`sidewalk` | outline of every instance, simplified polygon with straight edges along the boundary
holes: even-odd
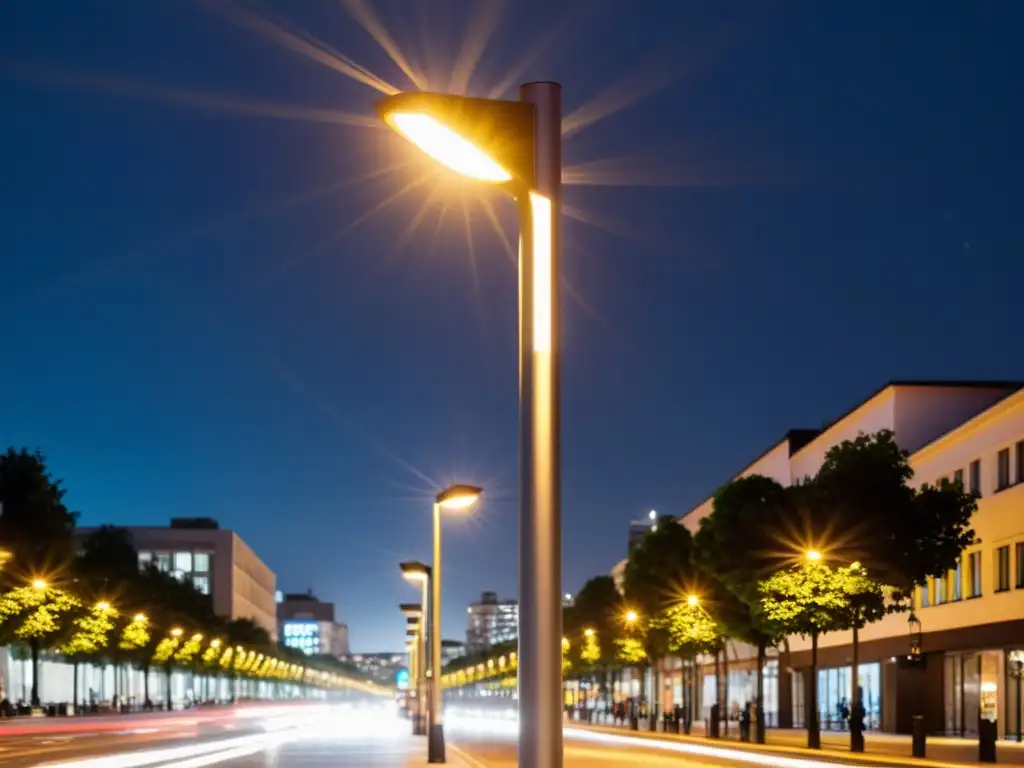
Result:
[[[806,748],[806,730],[769,729],[765,745],[742,743],[738,740],[738,725],[730,722],[729,735],[717,740],[703,737],[703,726],[695,726],[691,736],[641,730],[631,732],[627,727],[611,725],[589,725],[566,720],[565,727],[665,740],[674,740],[804,757],[815,757],[862,764],[931,766],[935,768],[950,766],[983,765],[978,760],[978,740],[946,737],[929,737],[927,741],[926,760],[911,758],[911,740],[909,736],[870,732],[865,734],[865,753],[853,753],[849,752],[849,734],[842,732],[821,732],[822,750],[810,750]],[[1024,765],[1024,745],[1016,742],[1000,741],[995,749],[998,764]]]

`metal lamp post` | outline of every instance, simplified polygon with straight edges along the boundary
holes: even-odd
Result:
[[[414,735],[427,735],[427,722],[426,715],[429,710],[429,698],[427,694],[427,676],[429,649],[428,642],[428,628],[430,624],[430,611],[431,607],[430,592],[432,577],[432,568],[420,562],[402,562],[400,566],[403,577],[412,584],[419,584],[421,588],[422,623],[419,638],[418,657],[420,661],[416,683],[419,710],[418,714],[419,720],[414,726]],[[433,722],[433,716],[430,712],[429,722]]]
[[[381,100],[376,108],[387,124],[437,161],[463,175],[500,186],[516,200],[520,222],[519,295],[519,505],[519,763],[530,768],[559,768],[562,764],[561,668],[560,359],[560,329],[561,85],[549,81],[523,84],[518,102],[478,99],[434,93],[402,93]],[[439,579],[435,569],[435,597]]]

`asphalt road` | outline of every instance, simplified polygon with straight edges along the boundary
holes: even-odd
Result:
[[[415,768],[426,765],[426,738],[412,736],[410,722],[396,716],[393,705],[368,703],[353,707],[294,704],[281,706],[228,708],[146,716],[30,721],[0,726],[0,764],[6,768],[197,768],[214,765],[226,768],[326,768],[346,765],[355,768]],[[723,746],[650,741],[628,735],[598,733],[570,728],[566,729],[565,768],[695,768],[699,766],[748,765],[782,768],[820,768],[835,765],[815,758],[750,753]],[[446,726],[449,745],[448,764],[454,768],[516,768],[516,721],[493,713],[487,717],[453,711]]]

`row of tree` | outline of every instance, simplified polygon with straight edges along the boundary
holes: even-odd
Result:
[[[824,633],[853,630],[853,680],[858,680],[859,630],[891,612],[912,611],[915,588],[956,568],[964,549],[976,542],[970,522],[977,503],[959,484],[914,487],[908,454],[898,447],[891,432],[882,431],[833,446],[816,475],[787,487],[766,476],[752,475],[729,482],[714,495],[712,509],[694,534],[671,518],[662,518],[630,553],[620,590],[610,575],[588,580],[564,615],[566,674],[597,677],[606,689],[609,675],[625,667],[643,666],[654,670],[656,692],[658,662],[669,657],[680,658],[692,686],[698,683],[698,660],[713,658],[717,677],[722,664],[728,680],[726,640],[740,641],[756,648],[755,739],[763,744],[765,734],[763,673],[768,651],[795,635],[811,639],[811,663],[806,691],[808,746],[820,747],[817,695],[817,639]],[[851,749],[863,750],[863,709],[858,685],[854,685],[850,701]],[[688,695],[690,718],[697,696]]]
[[[195,589],[192,584],[152,567],[140,570],[138,555],[126,531],[106,526],[77,541],[75,535],[76,514],[67,509],[63,484],[52,476],[41,453],[12,448],[0,456],[0,642],[32,659],[31,706],[40,706],[39,659],[46,652],[60,654],[76,667],[74,700],[79,703],[77,668],[81,663],[114,665],[115,672],[131,667],[144,671],[147,704],[150,667],[188,669],[214,676],[263,678],[309,685],[363,685],[350,667],[329,656],[311,658],[294,649],[274,643],[266,630],[249,619],[226,620],[214,614],[211,598]]]

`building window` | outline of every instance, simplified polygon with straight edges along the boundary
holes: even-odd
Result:
[[[144,570],[152,566],[153,556],[152,552],[146,551],[140,551],[138,554],[138,561],[140,570]]]
[[[1002,490],[1010,486],[1010,452],[1008,447],[999,451],[997,455],[997,490]]]
[[[978,497],[982,496],[981,485],[981,461],[979,459],[971,462],[970,467],[970,493]]]
[[[961,600],[963,596],[963,582],[962,559],[957,561],[957,565],[951,576],[952,582],[952,600],[957,601]]]
[[[934,601],[935,605],[940,605],[947,602],[946,587],[946,583],[947,579],[944,577],[935,577],[934,582]]]
[[[171,570],[171,553],[163,552],[156,553],[154,558],[157,569],[165,573],[169,573]]]
[[[190,575],[193,569],[192,564],[192,552],[174,552],[174,571],[181,572]]]
[[[1009,545],[997,548],[996,567],[996,591],[1007,591],[1010,587],[1010,554]]]
[[[973,598],[981,596],[982,592],[981,555],[981,551],[970,552],[968,564],[969,591],[968,596]]]
[[[194,571],[197,573],[210,573],[210,554],[206,552],[195,552],[193,558]]]
[[[1016,575],[1015,586],[1019,589],[1024,589],[1024,542],[1019,542],[1015,544],[1016,570]]]
[[[954,483],[958,485],[962,488],[963,484],[964,474],[962,469],[959,469],[954,472]]]
[[[1024,439],[1016,443],[1015,450],[1016,476],[1016,483],[1024,483]]]
[[[210,586],[209,577],[205,575],[194,575],[192,578],[193,587],[199,592],[204,595],[209,595],[210,591]]]
[[[928,608],[930,604],[930,597],[931,583],[929,579],[924,584],[920,586],[920,608]]]

